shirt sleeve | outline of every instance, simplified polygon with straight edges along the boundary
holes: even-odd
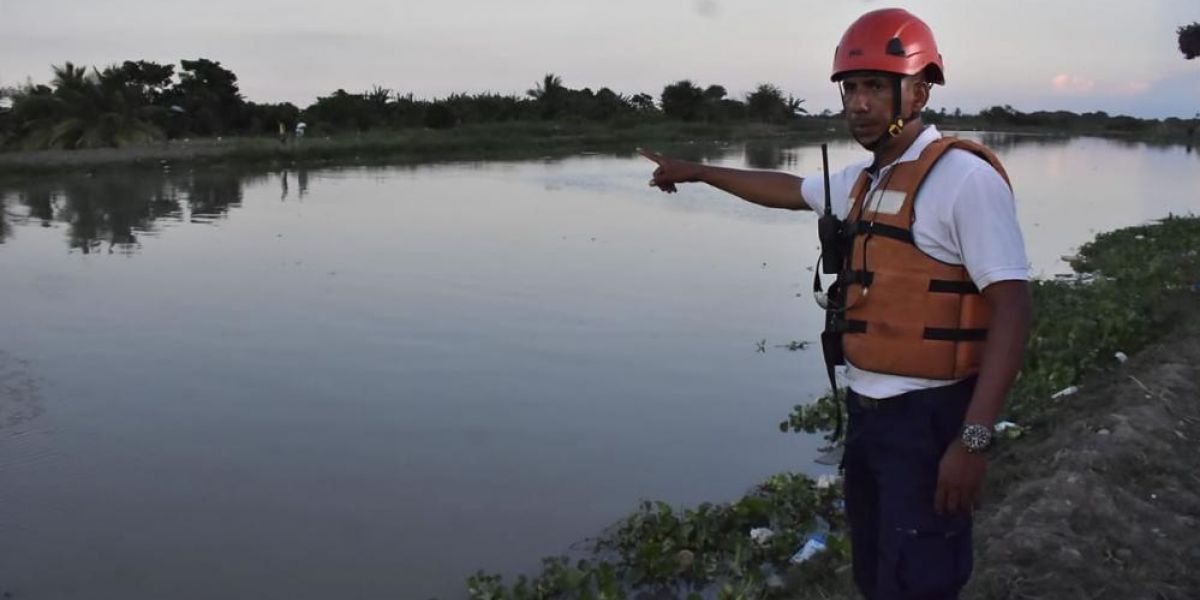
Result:
[[[830,175],[831,205],[834,214],[840,218],[845,218],[850,208],[849,194],[860,173],[870,161],[859,162],[839,171],[831,171]],[[824,214],[825,195],[824,173],[819,170],[802,178],[801,193],[805,201],[818,216]]]
[[[820,171],[804,176],[801,186],[801,193],[805,201],[816,214],[822,215],[824,211],[824,176]]]
[[[996,171],[985,163],[972,170],[959,187],[952,209],[952,230],[965,267],[976,286],[981,290],[998,281],[1029,279],[1029,266],[1021,230],[1018,222],[1014,197],[1008,185]]]

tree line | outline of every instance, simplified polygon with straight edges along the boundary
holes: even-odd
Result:
[[[767,82],[740,98],[730,96],[726,88],[716,84],[702,86],[686,79],[665,85],[657,97],[646,93],[622,94],[607,87],[571,89],[556,74],[547,74],[524,94],[452,94],[444,98],[422,99],[378,86],[357,94],[339,89],[302,109],[290,103],[258,103],[246,100],[239,90],[237,75],[214,60],[181,60],[178,66],[147,61],[129,61],[99,69],[67,63],[52,67],[53,77],[47,85],[30,83],[0,90],[0,149],[19,149],[119,147],[167,139],[237,135],[285,135],[302,121],[321,134],[419,128],[449,129],[465,125],[529,121],[598,122],[624,126],[653,121],[728,123],[761,122],[781,125],[811,117],[800,99]],[[1134,133],[1163,129],[1164,122],[1096,112],[1079,115],[1065,111],[1022,113],[1007,105],[990,107],[972,116],[961,112],[927,111],[924,115],[929,122],[984,127],[1047,127],[1070,131],[1108,131]],[[1187,60],[1200,56],[1200,25],[1199,21],[1177,29],[1179,49]],[[1195,134],[1195,123],[1184,124],[1188,138]],[[1169,119],[1164,124],[1173,131],[1181,126]],[[837,115],[826,110],[815,118],[831,118]]]
[[[720,84],[702,88],[687,79],[666,85],[657,99],[645,93],[625,95],[604,87],[598,90],[569,88],[555,74],[548,74],[525,94],[459,94],[428,100],[378,86],[358,94],[339,89],[302,109],[290,103],[261,104],[246,100],[239,90],[237,75],[217,62],[203,58],[180,61],[178,72],[174,65],[143,61],[127,61],[101,69],[67,64],[52,67],[53,76],[49,84],[32,84],[1,90],[0,145],[22,149],[116,147],[167,139],[230,135],[267,135],[290,131],[301,121],[320,133],[412,128],[447,129],[468,124],[542,120],[568,120],[593,122],[667,120],[721,122],[757,121],[781,124],[807,114],[802,102],[771,84],[762,84],[742,99],[731,98]]]

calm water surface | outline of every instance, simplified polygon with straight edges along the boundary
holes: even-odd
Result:
[[[454,598],[464,596],[463,578],[478,568],[514,574],[595,534],[649,497],[677,504],[731,500],[768,475],[788,470],[820,473],[812,458],[819,440],[777,432],[776,422],[824,389],[819,350],[783,350],[788,341],[815,340],[822,316],[806,294],[816,244],[814,215],[761,209],[694,185],[671,197],[646,187],[650,164],[631,155],[521,162],[246,173],[215,168],[70,177],[0,191],[0,590],[19,598]],[[986,136],[1012,174],[1034,272],[1047,277],[1068,270],[1061,258],[1097,232],[1200,208],[1200,156],[1181,147],[1160,148],[1092,139],[1054,140]],[[724,164],[815,172],[821,160],[817,147],[755,146],[675,150]],[[854,145],[833,145],[832,165],[863,156]]]

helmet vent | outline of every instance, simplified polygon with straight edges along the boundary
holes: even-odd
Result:
[[[887,44],[886,53],[889,55],[905,57],[906,53],[900,39],[897,37],[892,37]]]

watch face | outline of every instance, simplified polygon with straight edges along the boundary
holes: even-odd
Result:
[[[975,453],[982,452],[990,446],[992,440],[991,429],[986,426],[978,424],[969,424],[963,427],[961,438],[964,446],[968,452]]]

